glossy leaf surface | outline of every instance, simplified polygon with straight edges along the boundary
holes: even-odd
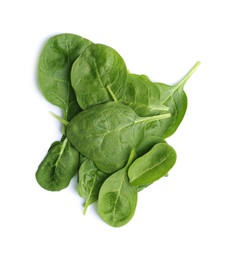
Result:
[[[50,103],[59,107],[63,109],[64,115],[64,119],[69,120],[80,110],[80,108],[76,100],[75,94],[71,86],[71,82],[70,77],[71,67],[73,63],[80,54],[92,43],[88,40],[77,35],[71,34],[60,34],[52,37],[48,39],[43,48],[39,58],[38,67],[38,79],[40,88],[43,95]]]
[[[77,100],[80,106],[83,110],[101,103],[104,103],[112,100],[112,97],[108,91],[107,87],[111,87],[110,88],[118,100],[123,95],[124,87],[126,83],[127,73],[127,69],[124,61],[120,55],[113,49],[105,45],[99,44],[95,44],[88,47],[80,57],[74,62],[71,73],[71,81],[76,94]]]
[[[142,140],[136,150],[137,157],[143,156],[145,154],[150,150],[154,147],[153,146],[159,143],[166,143],[166,141],[162,138],[158,136],[153,135],[155,136],[145,134]]]
[[[148,185],[159,179],[168,173],[171,168],[172,168],[176,161],[176,152],[171,146],[166,143],[159,143],[154,145],[152,149],[144,155],[135,160],[128,170],[128,175],[131,185],[136,186]]]
[[[107,103],[99,105],[81,112],[73,118],[67,127],[67,136],[70,141],[77,150],[88,158],[94,161],[99,169],[104,172],[111,173],[116,171],[125,166],[132,148],[137,147],[145,134],[145,127],[147,123],[160,119],[164,120],[170,116],[169,114],[159,116],[145,117],[140,117],[128,106],[126,106],[118,102],[107,102]]]
[[[165,106],[169,107],[169,108],[168,112],[172,115],[169,119],[158,121],[153,127],[153,131],[154,131],[156,135],[163,136],[161,137],[166,138],[170,136],[176,131],[183,119],[186,112],[187,106],[187,97],[185,93],[184,88],[185,84],[200,64],[200,62],[197,62],[193,68],[186,75],[179,83],[174,86],[170,86],[162,83],[155,83],[155,85],[159,88],[160,92],[160,100]]]
[[[128,74],[127,79],[127,83],[126,85],[124,94],[121,100],[124,104],[128,105],[133,108],[134,111],[140,116],[150,116],[159,114],[160,112],[167,111],[168,107],[165,106],[161,103],[160,98],[160,92],[158,87],[152,82],[151,82],[147,76],[143,75]]]
[[[72,179],[76,173],[78,168],[79,158],[79,153],[70,143],[66,138],[64,141],[58,142],[54,142],[45,157],[40,164],[36,172],[36,177],[37,181],[44,189],[52,191],[59,191],[67,187]]]
[[[106,180],[103,184],[100,190],[98,201],[98,213],[101,218],[108,224],[114,227],[120,227],[128,223],[132,218],[135,212],[136,207],[137,203],[137,193],[138,195],[137,187],[133,187],[129,182],[127,174],[127,170],[131,162],[129,162],[124,168],[113,174],[108,178]]]
[[[84,204],[84,214],[86,213],[88,206],[97,200],[98,198],[99,191],[103,183],[109,176],[110,175],[106,174],[98,169],[92,160],[86,159],[85,159],[81,166],[80,166],[78,175],[79,179],[78,188],[78,192],[80,196],[86,199],[85,203]]]

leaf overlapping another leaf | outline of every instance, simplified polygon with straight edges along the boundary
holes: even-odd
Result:
[[[48,151],[45,157],[40,164],[36,172],[36,178],[38,182],[44,189],[52,191],[59,191],[67,187],[72,179],[75,175],[77,171],[78,167],[79,159],[79,153],[71,144],[66,138],[64,141],[55,142]]]
[[[73,64],[71,74],[71,79],[72,85],[75,91],[77,100],[83,110],[105,102],[112,101],[110,94],[108,93],[107,86],[110,86],[110,88],[118,99],[123,95],[124,89],[124,85],[126,84],[127,70],[124,60],[122,58],[115,50],[108,46],[100,44],[95,44],[88,47]]]
[[[60,34],[52,37],[45,43],[41,52],[38,63],[38,80],[40,89],[44,97],[52,104],[62,108],[64,115],[64,119],[69,120],[77,113],[80,109],[75,97],[74,91],[71,85],[70,74],[71,68],[73,63],[76,59],[92,42],[84,38],[77,35],[71,34]]]
[[[138,146],[145,134],[146,124],[160,119],[164,120],[170,116],[170,114],[165,114],[157,116],[147,117],[139,117],[130,107],[117,102],[107,102],[107,103],[96,106],[87,110],[83,111],[74,117],[67,127],[67,136],[70,141],[77,150],[88,158],[94,161],[98,167],[100,169],[105,172],[112,173],[124,167],[128,159],[131,149]]]
[[[52,191],[59,191],[67,187],[74,176],[78,177],[77,192],[85,199],[84,208],[84,214],[86,213],[88,206],[98,200],[98,213],[102,220],[114,227],[120,227],[128,223],[133,217],[137,204],[138,192],[148,187],[154,182],[167,175],[176,162],[176,151],[164,140],[176,131],[183,119],[187,108],[187,97],[183,87],[200,64],[198,61],[195,65],[177,85],[171,86],[163,83],[153,82],[146,76],[133,74],[128,72],[124,61],[120,54],[111,47],[101,44],[95,44],[85,38],[72,34],[59,34],[50,38],[44,45],[38,61],[38,82],[42,94],[50,103],[61,108],[63,112],[62,117],[52,114],[62,125],[62,139],[53,143],[36,171],[36,180],[44,189]]]

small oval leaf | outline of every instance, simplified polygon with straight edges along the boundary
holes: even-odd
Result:
[[[127,171],[124,167],[123,169],[111,175],[103,184],[100,190],[98,201],[98,213],[102,220],[108,224],[114,227],[120,227],[128,223],[132,218],[135,212],[137,201],[137,187],[134,187],[129,183],[127,175]]]
[[[77,171],[79,160],[79,153],[70,143],[66,138],[63,142],[55,142],[48,151],[45,157],[40,164],[36,172],[36,178],[38,183],[45,189],[51,191],[59,191],[67,187]]]
[[[176,161],[176,152],[171,146],[166,143],[157,143],[149,152],[135,160],[133,164],[130,167],[128,171],[128,175],[131,185],[136,186],[148,185],[159,179],[168,173],[171,168],[172,168]]]

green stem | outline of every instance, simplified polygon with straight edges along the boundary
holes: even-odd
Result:
[[[89,197],[84,204],[83,216],[84,215],[86,215],[87,211],[89,204],[88,206],[89,201],[88,203],[89,199]]]
[[[107,89],[109,93],[114,101],[114,102],[118,102],[118,100],[115,95],[111,89],[110,84],[106,86]]]
[[[89,195],[86,200],[84,204],[84,208],[83,213],[85,216],[87,211],[89,205],[91,205],[89,203],[93,189],[93,187],[92,187]],[[95,183],[96,177],[96,176],[95,174],[93,181],[93,183]]]
[[[185,76],[180,82],[175,85],[176,89],[182,86],[184,86],[184,85],[187,81],[192,75],[201,63],[199,60],[192,68]]]
[[[166,119],[172,116],[171,115],[170,113],[166,113],[164,114],[156,115],[156,116],[140,117],[137,122],[149,122],[147,121],[151,122],[157,120],[158,120]]]
[[[60,159],[63,154],[63,152],[67,144],[68,140],[66,137],[63,142],[61,152],[60,150],[59,156],[56,162],[55,161],[55,165],[56,167],[59,163]]]
[[[50,111],[49,113],[60,122],[64,125],[67,126],[69,122],[62,118]]]
[[[63,110],[63,120],[65,120],[65,122],[68,116],[68,111],[67,110]],[[62,134],[65,135],[66,131],[66,127],[67,125],[62,123],[62,127],[61,131],[62,129]]]

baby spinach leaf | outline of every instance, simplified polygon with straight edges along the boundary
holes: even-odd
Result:
[[[155,145],[159,143],[166,143],[166,141],[162,138],[158,136],[153,135],[149,135],[145,134],[141,142],[140,143],[138,147],[137,145],[136,151],[137,157],[143,156],[145,154]]]
[[[131,154],[127,164],[124,168],[116,172],[106,179],[101,188],[99,193],[98,204],[98,213],[102,220],[108,224],[114,227],[120,227],[128,223],[132,218],[135,212],[136,207],[137,203],[137,195],[138,193],[137,188],[130,185],[127,174],[128,167],[129,167],[133,159],[134,151]]]
[[[80,196],[86,199],[85,203],[84,204],[84,214],[86,214],[87,209],[89,205],[96,201],[98,198],[99,191],[103,183],[109,176],[110,175],[106,174],[98,169],[92,160],[88,159],[85,159],[85,160],[81,165],[79,169],[78,176],[79,177],[78,192]]]
[[[170,114],[165,114],[157,116],[147,117],[139,117],[130,107],[117,102],[109,102],[90,108],[77,114],[68,124],[66,133],[69,140],[77,150],[88,158],[94,161],[99,169],[107,173],[112,173],[124,167],[128,158],[132,148],[137,147],[145,134],[145,127],[147,123],[157,120],[168,118]]]
[[[36,172],[36,178],[38,183],[45,189],[51,191],[59,191],[67,187],[77,171],[79,158],[79,154],[77,150],[73,147],[67,139],[63,141],[53,143],[48,151],[48,152],[43,160],[40,164]]]
[[[124,61],[120,55],[112,48],[105,45],[99,44],[95,44],[89,46],[80,56],[74,63],[71,72],[71,81],[76,94],[77,100],[80,106],[83,110],[101,103],[107,102],[113,100],[106,86],[110,86],[110,88],[117,98],[118,99],[123,95],[124,87],[126,81],[127,73],[127,69]]]
[[[143,75],[128,74],[127,79],[127,83],[125,87],[125,91],[124,94],[120,100],[125,104],[128,105],[133,108],[134,111],[140,116],[149,116],[156,115],[160,113],[160,111],[167,111],[168,107],[164,106],[160,101],[160,92],[158,87],[152,82],[151,82],[147,76]]]
[[[174,86],[170,86],[162,83],[155,83],[155,85],[159,88],[160,92],[160,100],[165,106],[169,107],[169,108],[168,112],[171,114],[171,118],[157,122],[156,123],[153,127],[152,131],[153,131],[158,135],[164,137],[162,138],[166,138],[170,136],[176,131],[183,119],[186,112],[187,106],[187,97],[184,90],[184,86],[187,81],[191,76],[200,64],[200,62],[197,62],[194,66],[179,83]]]
[[[76,100],[75,94],[71,86],[70,75],[71,67],[73,63],[80,54],[92,43],[88,40],[77,35],[71,34],[60,34],[52,37],[46,42],[43,48],[39,58],[38,67],[38,79],[40,88],[43,95],[49,102],[61,108],[64,113],[63,118],[69,121],[76,113],[80,111],[80,108]]]
[[[38,65],[38,81],[42,93],[49,102],[61,108],[63,112],[63,118],[51,113],[63,126],[61,140],[53,143],[36,171],[36,179],[43,188],[52,191],[58,191],[67,187],[78,170],[78,194],[85,199],[84,210],[84,215],[89,205],[98,199],[98,212],[101,218],[108,224],[114,227],[120,227],[128,223],[134,215],[137,202],[138,192],[149,186],[163,176],[167,176],[176,161],[176,152],[164,139],[174,133],[184,117],[187,107],[187,97],[184,91],[184,85],[199,65],[199,61],[176,86],[170,86],[163,83],[153,82],[145,75],[137,75],[128,73],[125,63],[120,54],[110,47],[102,44],[94,44],[90,41],[74,34],[60,34],[50,38],[45,44],[40,55]]]
[[[159,143],[154,145],[152,149],[144,155],[135,160],[132,164],[128,170],[128,174],[129,180],[132,186],[139,186],[146,185],[150,184],[159,179],[168,173],[169,171],[174,165],[176,161],[176,152],[171,146],[166,143]]]

